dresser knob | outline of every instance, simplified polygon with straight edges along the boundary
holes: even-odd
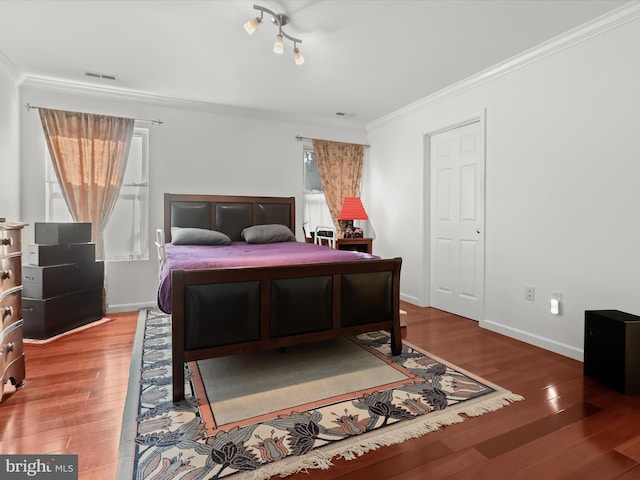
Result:
[[[0,279],[2,280],[9,279],[11,276],[11,270],[3,270],[0,275]]]
[[[1,245],[4,246],[8,246],[13,245],[13,238],[3,238],[1,241]]]
[[[7,343],[6,346],[6,350],[7,354],[12,352],[14,349],[14,343]]]
[[[11,306],[3,308],[2,317],[3,320],[7,317],[11,316],[13,313],[13,307]]]

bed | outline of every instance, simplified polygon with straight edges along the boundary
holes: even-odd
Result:
[[[343,251],[295,240],[295,197],[262,197],[174,194],[166,193],[164,197],[164,227],[157,242],[161,267],[158,300],[158,308],[172,315],[173,398],[176,402],[184,398],[184,366],[186,362],[252,351],[286,347],[295,344],[320,341],[378,330],[391,332],[391,349],[394,354],[401,353],[401,335],[399,313],[400,258],[382,259],[365,253]],[[214,246],[193,245],[200,239],[175,246],[194,231],[216,237]],[[218,243],[218,238],[227,236],[229,241]]]

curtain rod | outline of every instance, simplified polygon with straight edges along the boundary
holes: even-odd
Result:
[[[164,124],[164,122],[160,120],[156,120],[138,119],[133,119],[136,121],[140,122],[144,122],[153,124],[162,125]],[[46,108],[32,105],[28,103],[24,107],[29,111],[33,109],[35,109]]]
[[[301,135],[297,135],[295,138],[300,142],[300,141],[307,140],[313,140],[313,138],[300,136]],[[370,145],[368,144],[355,144],[357,145],[361,145],[366,148],[370,148]]]

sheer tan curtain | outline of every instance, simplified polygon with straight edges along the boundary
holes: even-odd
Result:
[[[104,259],[103,231],[108,222],[119,194],[133,134],[134,119],[39,108],[40,116],[53,165],[65,199],[74,220],[78,222],[92,222],[92,240],[96,245],[96,258]]]
[[[338,218],[344,197],[359,197],[363,163],[364,145],[313,139],[314,152],[316,163],[329,209],[339,237],[342,237],[342,229]]]

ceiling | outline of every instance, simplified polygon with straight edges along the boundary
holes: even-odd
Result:
[[[621,0],[241,0],[178,1],[162,0],[40,0],[1,0],[0,5],[0,60],[23,79],[50,80],[207,103],[280,112],[290,115],[337,120],[336,113],[359,124],[368,123],[505,60],[629,2]],[[244,22],[257,15],[254,3],[291,18],[284,32],[303,41],[298,45],[306,61],[301,67],[294,64],[291,42],[285,40],[285,54],[277,55],[271,51],[278,28],[267,19],[251,37],[243,28]],[[96,79],[86,76],[85,72],[113,75],[117,80]]]

